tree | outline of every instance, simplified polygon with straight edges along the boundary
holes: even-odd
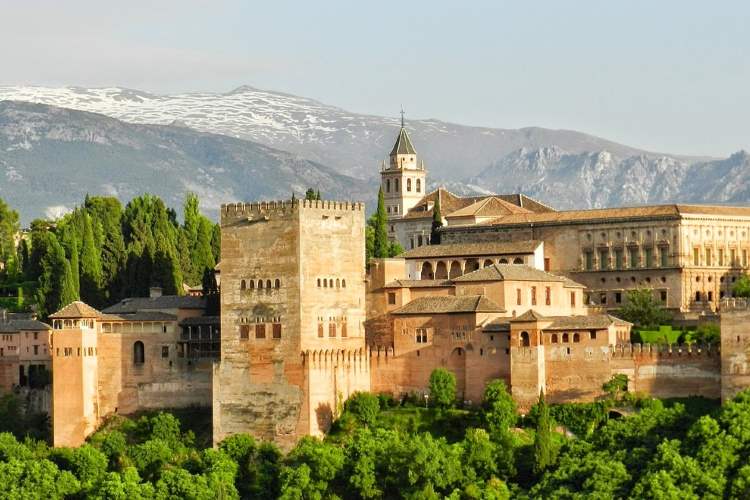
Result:
[[[305,200],[309,200],[313,201],[317,200],[321,200],[321,196],[319,188],[317,191],[312,188],[308,188],[305,193]]]
[[[439,230],[443,226],[440,203],[440,199],[439,194],[436,198],[435,203],[433,209],[433,216],[431,228],[430,240],[430,244],[433,245],[440,244],[441,240],[441,236]]]
[[[14,274],[17,272],[15,238],[19,231],[19,216],[17,212],[13,210],[0,198],[0,264],[3,264],[6,272],[12,269]]]
[[[553,446],[551,432],[552,432],[549,408],[546,403],[543,390],[540,390],[538,405],[538,416],[534,444],[534,472],[539,475],[552,465],[553,461]]]
[[[517,418],[517,409],[516,404],[512,397],[508,392],[504,381],[499,379],[489,382],[485,388],[483,400],[483,418],[486,426],[492,436],[507,432],[510,426],[514,424]]]
[[[431,399],[438,408],[448,408],[454,405],[456,397],[456,379],[454,373],[442,368],[438,368],[432,371],[429,380],[429,387]]]
[[[80,261],[80,281],[81,297],[83,301],[91,305],[98,306],[102,299],[101,295],[102,277],[102,269],[99,251],[96,249],[93,230],[90,216],[84,211],[82,215],[83,226],[82,243]]]
[[[387,227],[387,217],[385,207],[384,195],[381,187],[378,193],[378,202],[376,212],[372,218],[373,238],[372,257],[377,258],[384,258],[389,256],[389,245]]]
[[[627,392],[628,383],[628,379],[627,375],[623,374],[614,374],[608,382],[605,382],[602,386],[602,390],[609,395],[610,399],[618,400],[621,394]]]
[[[735,283],[732,287],[732,295],[735,297],[742,297],[746,298],[750,297],[750,277],[746,274],[742,274]]]
[[[37,298],[41,315],[45,317],[77,299],[70,265],[65,256],[65,252],[53,233],[46,233],[45,237],[39,241],[44,241],[43,247],[47,250],[40,260],[41,272],[38,279]]]
[[[353,415],[365,425],[372,426],[376,423],[380,410],[380,402],[376,396],[368,392],[356,392],[346,401],[345,410]]]
[[[619,310],[619,316],[623,319],[632,323],[638,328],[658,327],[660,325],[670,321],[671,317],[656,300],[651,289],[636,289],[627,291],[627,298],[625,306]]]

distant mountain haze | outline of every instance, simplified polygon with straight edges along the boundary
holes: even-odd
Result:
[[[320,188],[326,197],[358,198],[373,202],[377,190],[380,164],[390,151],[398,131],[399,119],[353,113],[311,99],[244,86],[227,93],[193,93],[162,95],[120,88],[86,89],[82,88],[0,87],[0,99],[27,101],[98,113],[123,121],[105,121],[103,116],[69,112],[53,108],[34,108],[32,123],[45,115],[53,132],[45,132],[39,145],[24,150],[35,141],[18,133],[25,125],[20,104],[4,104],[15,112],[0,114],[0,178],[35,180],[35,168],[59,171],[69,179],[76,178],[76,192],[109,192],[125,197],[159,188],[170,205],[188,189],[197,191],[213,211],[222,202],[240,199],[286,197],[308,185]],[[458,194],[522,192],[559,209],[674,202],[750,203],[750,189],[747,184],[748,154],[741,151],[724,160],[648,152],[580,132],[539,128],[497,129],[465,126],[434,120],[409,120],[405,122],[420,157],[426,161],[429,186],[444,185]],[[27,195],[47,200],[47,206],[70,204],[69,193],[36,191]],[[93,176],[67,172],[80,162]],[[162,127],[141,127],[127,124],[158,124]]]

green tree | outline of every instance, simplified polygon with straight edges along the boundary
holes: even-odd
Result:
[[[429,380],[429,387],[431,399],[436,406],[440,408],[448,408],[454,405],[456,397],[456,380],[455,376],[452,372],[442,368],[438,368],[432,371]]]
[[[345,459],[343,451],[340,447],[326,443],[312,437],[303,437],[287,458],[287,466],[282,470],[281,487],[281,498],[322,498],[343,468]]]
[[[626,304],[619,311],[619,316],[623,319],[632,323],[638,328],[648,328],[657,327],[662,324],[669,322],[672,316],[655,300],[652,289],[636,289],[627,291],[626,300]]]
[[[509,427],[513,425],[517,418],[517,409],[516,404],[512,397],[508,392],[504,380],[492,380],[485,388],[483,399],[483,420],[491,436],[496,436],[508,431]]]
[[[605,382],[602,386],[602,390],[609,395],[610,399],[618,400],[623,393],[627,392],[628,384],[628,379],[627,375],[623,374],[616,374],[611,377],[609,381]]]
[[[431,227],[430,244],[433,245],[440,244],[441,240],[441,236],[439,230],[443,226],[441,210],[440,203],[440,196],[438,195],[435,200],[435,203],[433,209],[433,215]]]
[[[549,408],[545,401],[544,392],[540,390],[538,405],[538,414],[534,444],[534,471],[537,475],[543,473],[546,469],[552,465],[554,458],[554,453],[552,439],[552,425],[550,417]]]
[[[746,274],[742,274],[735,283],[732,287],[732,295],[735,297],[742,297],[746,298],[750,297],[750,277]]]
[[[41,260],[41,273],[38,279],[37,298],[41,315],[45,317],[77,299],[70,265],[65,256],[65,252],[53,233],[47,233],[43,240],[46,253]]]
[[[99,251],[97,250],[90,216],[85,211],[82,215],[83,225],[83,229],[80,262],[80,283],[81,297],[83,301],[96,307],[101,305],[102,297],[101,293],[102,279],[102,269]]]
[[[378,397],[368,392],[356,392],[346,401],[345,410],[356,417],[360,421],[366,425],[373,426],[377,421],[380,411],[380,403]]]
[[[309,200],[313,201],[317,200],[321,200],[321,197],[320,190],[316,190],[312,188],[308,188],[305,193],[305,200]]]
[[[5,273],[14,275],[17,271],[16,259],[17,257],[16,252],[15,239],[20,230],[18,213],[10,208],[1,198],[0,200],[0,263],[5,269]]]
[[[106,290],[107,298],[112,302],[120,299],[123,289],[122,277],[127,257],[126,248],[122,230],[122,205],[116,197],[94,197],[86,196],[85,207],[91,218],[97,242],[97,246],[100,250],[100,258],[103,281],[102,285]]]
[[[377,209],[372,219],[373,241],[371,257],[378,258],[384,258],[389,256],[389,250],[390,244],[388,239],[387,226],[387,218],[385,206],[384,195],[381,187],[378,193],[378,200]]]

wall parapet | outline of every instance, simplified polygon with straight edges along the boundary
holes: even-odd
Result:
[[[259,201],[246,203],[240,202],[221,205],[221,213],[222,217],[236,217],[265,214],[272,212],[279,212],[286,213],[294,210],[305,209],[320,209],[344,211],[354,211],[363,212],[365,208],[363,202],[325,200],[303,200],[283,200]]]
[[[722,298],[719,305],[719,310],[722,312],[741,311],[745,311],[750,309],[750,299],[746,298],[734,297],[728,297],[726,298]]]
[[[611,346],[611,355],[613,359],[620,358],[657,357],[668,358],[691,357],[715,357],[720,355],[720,349],[717,345],[705,344],[650,344],[628,343]]]
[[[364,348],[358,349],[345,349],[323,350],[308,350],[301,353],[304,364],[315,368],[335,366],[340,363],[348,364],[365,363],[369,358],[369,354],[368,350]]]

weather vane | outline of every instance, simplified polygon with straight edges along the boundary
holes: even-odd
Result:
[[[403,106],[401,106],[401,112],[400,110],[401,118],[401,128],[404,128],[404,113]]]

